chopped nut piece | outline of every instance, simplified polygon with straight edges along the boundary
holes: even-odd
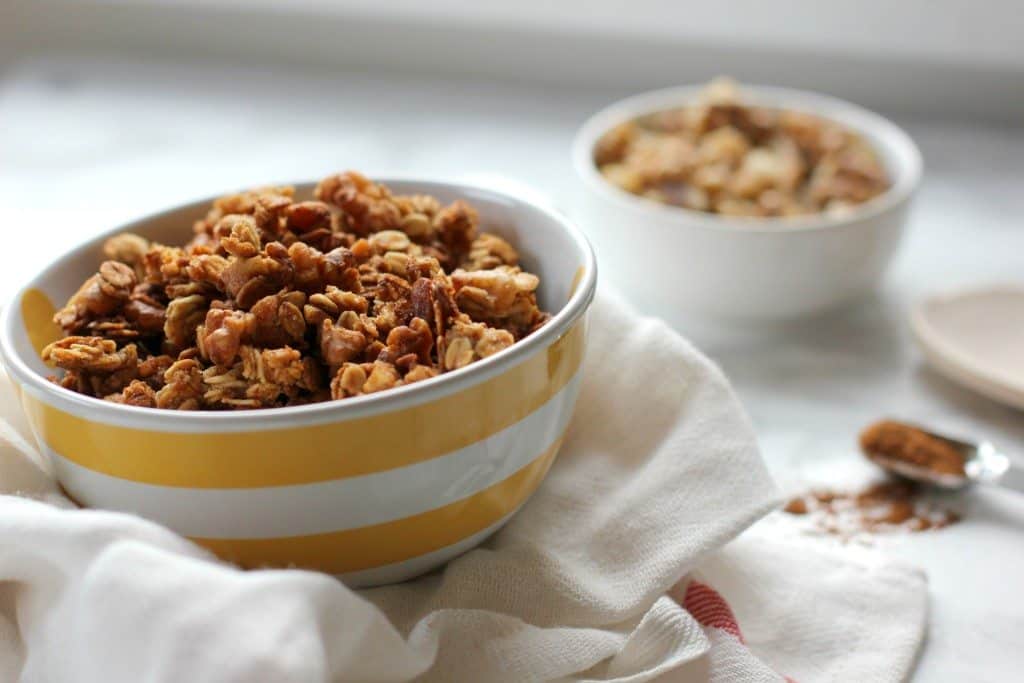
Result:
[[[246,312],[213,308],[207,312],[204,323],[197,328],[196,339],[201,356],[216,365],[225,367],[233,364],[243,341],[249,341],[250,317]]]
[[[473,241],[476,239],[479,216],[475,209],[462,200],[458,200],[440,211],[435,218],[434,225],[444,246],[455,256],[455,262],[461,260],[462,256],[468,253]]]
[[[361,174],[352,171],[325,178],[317,187],[315,193],[318,199],[335,205],[343,211],[345,224],[353,233],[362,236],[382,230],[397,229],[401,226],[401,211],[387,188],[371,181]]]
[[[306,323],[302,311],[307,297],[301,292],[291,292],[264,297],[251,307],[248,322],[250,337],[255,345],[267,347],[277,347],[289,345],[303,346],[306,332]]]
[[[328,205],[318,201],[308,201],[291,205],[288,209],[286,215],[286,225],[288,229],[300,234],[305,234],[317,230],[325,229],[330,230],[332,226],[332,214]]]
[[[160,334],[163,330],[166,318],[166,310],[164,306],[148,297],[142,296],[137,297],[133,294],[132,299],[124,306],[123,313],[125,317],[141,334],[150,335]]]
[[[221,280],[227,294],[233,297],[240,307],[247,308],[263,297],[278,291],[287,285],[292,279],[294,271],[288,259],[288,252],[281,244],[274,242],[268,244],[262,254],[251,257],[235,257],[221,273]]]
[[[335,324],[328,319],[321,324],[320,333],[320,348],[323,361],[331,368],[336,368],[358,357],[366,347],[370,341],[361,323],[354,325],[355,329]]]
[[[418,317],[414,317],[407,326],[399,326],[392,329],[387,336],[386,349],[381,359],[395,362],[400,358],[411,354],[418,362],[427,365],[431,364],[431,351],[433,347],[433,335],[426,321]]]
[[[261,233],[268,239],[275,239],[282,233],[283,223],[292,203],[291,196],[272,192],[263,192],[256,197],[256,202],[253,213],[253,217]]]

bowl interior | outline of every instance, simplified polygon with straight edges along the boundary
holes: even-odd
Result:
[[[803,216],[755,218],[729,217],[664,204],[626,192],[604,179],[593,160],[593,151],[597,140],[608,130],[617,125],[643,115],[694,104],[705,87],[701,85],[669,88],[641,94],[616,102],[593,116],[581,128],[574,144],[574,163],[578,172],[590,188],[671,220],[673,216],[710,227],[739,227],[747,230],[824,227],[848,223],[851,219],[882,212],[905,200],[917,186],[921,172],[920,153],[912,139],[900,128],[883,117],[851,103],[827,95],[785,88],[762,86],[740,86],[745,99],[749,104],[809,113],[840,123],[861,135],[877,153],[893,183],[887,191],[840,216],[813,214]]]
[[[481,229],[498,234],[506,239],[520,252],[522,268],[538,275],[542,281],[537,295],[542,308],[555,315],[551,323],[511,348],[461,370],[471,370],[489,365],[505,356],[522,353],[526,345],[544,344],[563,332],[582,313],[593,294],[596,273],[590,248],[581,234],[556,212],[532,202],[485,188],[439,182],[381,178],[397,194],[424,193],[434,195],[443,203],[464,199],[476,208],[481,216]],[[8,363],[17,374],[31,374],[33,379],[44,380],[55,371],[42,362],[38,350],[62,334],[51,320],[54,308],[62,306],[84,280],[94,273],[103,259],[102,244],[109,236],[124,231],[134,232],[151,240],[173,245],[184,244],[192,234],[192,223],[206,213],[213,198],[207,198],[123,225],[92,238],[59,258],[24,288],[4,313],[3,344]],[[310,199],[316,183],[299,183],[295,185],[297,199]],[[459,370],[418,384],[431,385],[463,372]],[[266,413],[274,411],[296,411],[312,407],[302,407],[239,412]],[[47,388],[66,394],[73,393],[46,383]],[[394,390],[385,394],[415,389],[414,385]],[[347,400],[354,404],[367,397]],[[126,407],[110,404],[111,408],[122,409]],[[73,400],[84,398],[74,394]]]

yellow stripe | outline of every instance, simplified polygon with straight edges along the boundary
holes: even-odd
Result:
[[[21,308],[22,318],[30,343],[38,355],[42,356],[42,350],[49,344],[63,336],[60,328],[53,320],[55,309],[52,303],[45,293],[32,287],[26,291],[21,301]]]
[[[577,269],[572,280],[570,288],[570,297],[574,294],[582,280],[584,275],[586,271],[584,267],[580,265]]]
[[[337,574],[374,568],[414,558],[451,545],[482,531],[510,513],[532,493],[544,478],[561,444],[561,437],[552,447],[510,477],[478,493],[451,504],[413,516],[385,523],[330,533],[266,539],[191,539],[223,558],[248,568],[267,566],[294,566]]]
[[[556,394],[576,374],[584,352],[585,323],[581,320],[555,343],[497,377],[429,403],[393,412],[333,424],[240,433],[191,434],[141,430],[93,422],[56,409],[24,391],[23,403],[33,425],[51,449],[85,468],[132,481],[159,485],[195,488],[246,488],[300,484],[358,476],[400,467],[437,457],[485,439],[529,415]]]

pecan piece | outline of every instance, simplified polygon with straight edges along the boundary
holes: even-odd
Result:
[[[452,254],[456,262],[461,260],[463,255],[468,254],[472,242],[476,239],[479,216],[475,209],[463,200],[457,200],[440,211],[435,218],[434,224],[441,242]]]
[[[459,312],[455,302],[453,291],[446,277],[437,277],[432,279],[422,278],[417,279],[412,288],[410,296],[412,316],[422,318],[433,332],[436,338],[441,338],[450,322]]]
[[[364,351],[371,340],[357,314],[351,311],[346,311],[340,318],[338,324],[334,324],[331,320],[327,319],[321,323],[320,332],[320,350],[323,361],[331,368],[336,368],[356,358]]]
[[[307,297],[301,292],[290,292],[265,297],[251,306],[249,322],[250,337],[255,345],[269,347],[276,347],[288,345],[303,345],[306,331],[306,323],[301,309]]]
[[[409,355],[421,363],[427,365],[431,364],[431,351],[434,344],[433,335],[426,321],[418,317],[414,317],[407,326],[403,325],[394,328],[389,332],[386,342],[386,348],[377,360],[386,360],[397,364],[399,359]]]
[[[218,366],[227,367],[234,363],[242,343],[249,339],[249,315],[242,311],[227,310],[220,308],[211,308],[206,314],[204,323],[196,329],[196,340],[200,355]]]
[[[256,224],[262,233],[270,239],[275,239],[283,232],[285,219],[292,202],[291,196],[274,192],[262,192],[257,196],[253,214]]]
[[[320,182],[316,188],[315,195],[319,200],[333,204],[342,210],[345,224],[348,229],[357,235],[364,236],[377,231],[401,228],[401,211],[387,188],[370,180],[354,170],[328,177]]]
[[[140,333],[148,336],[159,335],[163,330],[166,317],[166,308],[152,297],[144,293],[133,293],[129,302],[124,306],[123,313],[125,318],[132,323]]]
[[[286,213],[286,228],[298,234],[303,235],[318,230],[332,230],[332,214],[330,208],[326,203],[319,201],[307,201],[290,205]]]
[[[227,293],[232,296],[239,307],[247,309],[262,298],[279,291],[291,282],[294,272],[292,265],[288,258],[288,251],[282,244],[272,242],[267,245],[263,253],[252,257],[233,256],[221,274],[221,280]]]

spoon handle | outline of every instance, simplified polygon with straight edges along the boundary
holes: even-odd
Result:
[[[994,483],[1000,487],[1024,493],[1024,467],[1015,463],[1013,463]]]

